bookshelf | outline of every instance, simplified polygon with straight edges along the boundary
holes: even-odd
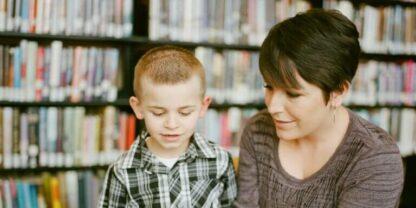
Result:
[[[133,94],[131,87],[134,66],[139,57],[147,50],[153,47],[169,44],[187,48],[194,51],[203,50],[223,56],[223,64],[233,61],[227,61],[227,53],[238,53],[249,53],[255,57],[260,48],[258,43],[261,35],[254,37],[254,41],[244,41],[240,42],[235,40],[225,41],[214,37],[212,41],[203,39],[198,41],[165,37],[158,38],[152,37],[151,0],[132,0],[133,8],[131,18],[132,34],[121,37],[71,34],[67,35],[26,32],[14,32],[0,29],[0,45],[18,46],[22,40],[33,41],[44,46],[48,46],[55,41],[60,41],[64,47],[75,47],[80,46],[88,48],[93,47],[102,48],[111,47],[120,51],[120,64],[118,70],[122,72],[120,78],[122,85],[118,87],[117,98],[111,101],[97,100],[71,102],[67,100],[59,101],[24,101],[20,102],[7,100],[0,101],[0,108],[12,107],[22,112],[30,108],[56,108],[60,109],[81,107],[88,111],[99,111],[108,107],[114,107],[121,112],[132,113],[129,108],[128,97]],[[212,119],[220,119],[225,122],[234,118],[238,119],[233,124],[225,125],[228,129],[226,136],[228,140],[224,141],[218,141],[221,145],[231,148],[237,144],[239,135],[238,129],[242,126],[245,120],[258,110],[265,108],[260,98],[256,98],[252,101],[240,102],[230,102],[227,98],[218,100],[214,98],[214,102],[211,106],[211,110],[208,116]],[[69,172],[75,172],[79,173],[103,171],[109,166],[106,165],[73,165],[65,166],[22,168],[0,168],[0,186],[3,186],[1,180],[7,180],[14,177],[18,180],[26,181],[26,176],[34,176],[49,173],[53,174]],[[351,103],[347,105],[354,110],[364,111],[369,118],[379,116],[379,110],[398,111],[407,110],[416,111],[416,104],[406,104],[399,103],[371,104],[359,104]],[[373,60],[377,61],[399,63],[410,60],[416,61],[416,53],[408,54],[401,52],[373,52],[363,51],[361,55],[363,61]],[[377,7],[388,7],[398,5],[404,7],[416,8],[416,2],[409,2],[393,0],[351,0],[354,9],[358,10],[360,5],[369,5]],[[309,4],[311,8],[323,8],[326,4],[326,0],[310,0],[301,2],[299,8],[305,8],[305,3]],[[218,138],[223,130],[220,126],[205,125],[208,121],[204,120],[201,125],[201,129],[216,129],[209,137]],[[297,7],[288,4],[279,6],[295,13]],[[268,32],[267,22],[261,22],[263,32]],[[224,66],[223,73],[235,69]],[[138,123],[134,128],[136,134],[142,124]],[[5,2],[9,2],[11,0],[0,0],[0,5]],[[217,88],[221,94],[224,88]],[[211,62],[209,57],[204,63]],[[214,4],[221,1],[209,1]],[[292,14],[288,11],[286,18]],[[0,23],[2,11],[0,7]],[[217,125],[225,124],[217,121]],[[252,64],[246,68],[253,68]],[[50,199],[46,203],[53,203]],[[237,70],[232,73],[239,74]],[[410,160],[407,165],[412,164]],[[284,15],[278,18],[285,18]]]

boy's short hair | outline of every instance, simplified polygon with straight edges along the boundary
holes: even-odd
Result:
[[[193,53],[183,48],[172,46],[160,46],[152,49],[146,52],[139,60],[135,67],[133,86],[134,92],[136,97],[140,97],[142,88],[141,84],[142,78],[146,76],[148,78],[153,82],[157,84],[175,84],[189,80],[194,75],[199,76],[201,85],[201,98],[205,95],[206,84],[205,77],[205,73],[202,65],[199,60],[195,57]]]
[[[273,86],[285,89],[301,87],[295,77],[296,72],[306,81],[320,88],[323,93],[324,99],[328,102],[330,93],[336,91],[342,91],[346,84],[350,83],[356,73],[360,52],[360,47],[358,39],[359,34],[354,24],[350,20],[340,13],[334,10],[326,10],[316,9],[301,13],[278,24],[273,27],[264,41],[261,47],[259,61],[259,67],[264,80]]]

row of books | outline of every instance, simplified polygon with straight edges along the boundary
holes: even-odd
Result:
[[[357,26],[361,35],[360,39],[362,48],[365,52],[376,53],[405,54],[416,54],[416,7],[404,7],[399,5],[376,7],[369,5],[363,4],[357,9],[352,5],[352,1],[346,0],[328,0],[324,2],[324,8],[331,8],[339,10],[353,21]]]
[[[54,208],[73,208],[96,207],[104,175],[103,170],[96,173],[89,171],[78,172],[72,171],[68,171],[66,172],[60,172],[53,174],[44,173],[40,176],[35,176],[20,178],[21,177],[0,178],[0,207],[11,208],[45,208],[49,207]]]
[[[151,0],[149,8],[149,35],[150,39],[157,40],[163,39],[181,41],[204,42],[217,42],[231,44],[235,44],[240,43],[254,45],[260,45],[269,30],[274,24],[294,15],[298,12],[308,10],[311,6],[309,1],[299,0],[294,1],[290,0],[281,0],[277,1],[267,0],[260,0],[256,1],[248,0],[234,0],[230,1],[216,0]]]
[[[379,126],[391,134],[397,141],[402,156],[406,156],[413,155],[416,151],[416,110],[407,108],[405,109],[396,109],[380,108],[382,109],[370,110],[358,110],[357,112],[363,117],[375,124]]]
[[[1,69],[0,76],[0,100],[13,101],[69,101],[73,102],[97,100],[112,101],[116,100],[118,89],[121,83],[117,83],[117,79],[121,72],[120,67],[120,51],[116,48],[106,48],[75,46],[63,46],[62,41],[54,41],[48,46],[39,45],[37,41],[32,41],[22,40],[18,46],[0,45],[0,65]]]
[[[416,102],[416,63],[412,60],[397,63],[393,62],[379,62],[372,60],[369,61],[361,62],[360,63],[350,89],[350,94],[345,101],[345,104],[372,105],[380,104],[405,105],[413,106]]]
[[[208,86],[207,94],[213,97],[216,103],[222,103],[226,102],[231,103],[253,103],[261,102],[263,98],[263,83],[262,78],[258,69],[258,63],[259,53],[255,52],[230,50],[216,51],[215,49],[202,47],[197,47],[195,51],[195,56],[201,61],[206,71],[207,86]]]
[[[118,37],[131,36],[133,26],[132,22],[133,0],[68,0],[64,1],[46,0],[0,0],[0,31],[9,31],[26,33],[30,33],[72,35],[105,36]]]
[[[14,168],[59,167],[103,165],[111,163],[121,152],[126,151],[135,140],[136,130],[136,120],[135,116],[129,113],[117,110],[114,106],[109,106],[101,109],[89,109],[87,110],[83,107],[68,107],[64,108],[50,107],[30,107],[26,109],[21,109],[9,107],[0,108],[0,162],[3,169]]]
[[[231,153],[234,158],[237,158],[239,153],[238,148],[242,130],[246,121],[258,111],[257,109],[244,109],[233,107],[227,110],[223,110],[219,111],[217,110],[209,109],[203,119],[198,122],[197,131],[206,136],[206,138],[218,144],[222,147],[226,149]]]

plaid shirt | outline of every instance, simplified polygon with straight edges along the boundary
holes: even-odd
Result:
[[[129,151],[125,153],[114,163],[109,168],[106,175],[98,205],[98,207],[189,207],[230,207],[236,196],[236,185],[234,171],[232,161],[230,154],[215,145],[196,133],[193,136],[187,151],[180,156],[176,164],[170,169],[157,160],[155,156],[147,149],[145,140],[148,134],[144,131],[141,136],[134,142]]]

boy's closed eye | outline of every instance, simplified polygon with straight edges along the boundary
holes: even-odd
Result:
[[[161,116],[166,112],[162,111],[151,111],[152,115],[157,116]]]
[[[188,110],[186,111],[179,111],[179,114],[182,116],[188,116],[194,111],[192,110]]]

